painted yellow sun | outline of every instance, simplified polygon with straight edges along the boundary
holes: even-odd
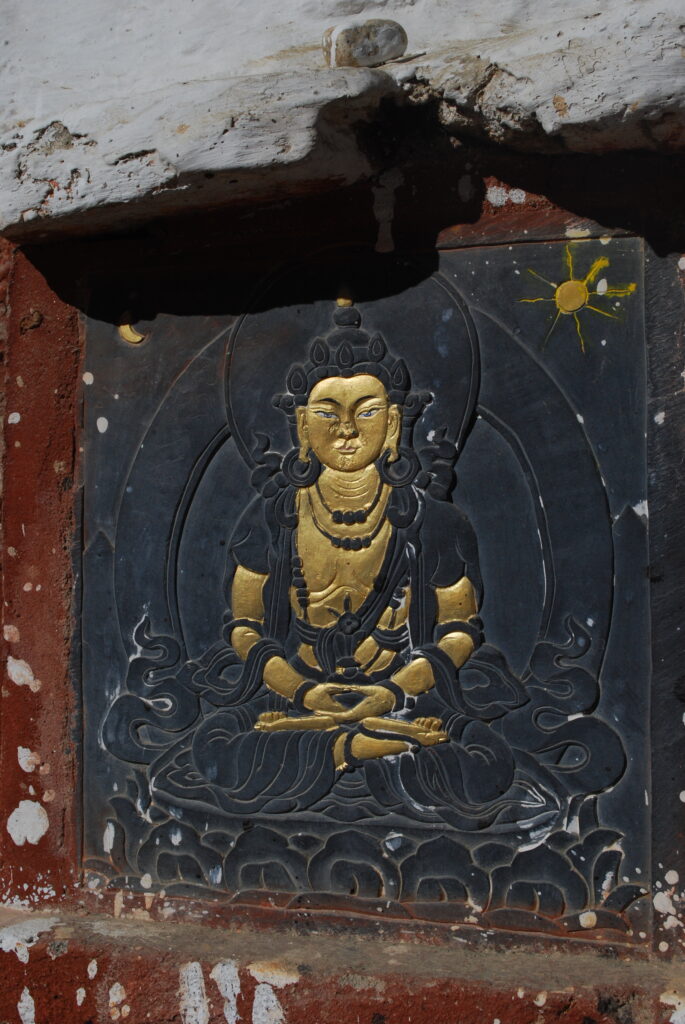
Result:
[[[616,314],[592,304],[591,300],[627,297],[635,292],[637,285],[633,283],[614,285],[609,285],[605,279],[600,280],[594,287],[600,272],[611,265],[607,256],[595,259],[584,277],[576,277],[574,271],[574,254],[569,243],[565,248],[565,267],[569,277],[560,283],[547,280],[535,270],[529,268],[527,272],[541,281],[553,290],[553,295],[519,299],[525,303],[553,303],[556,308],[556,314],[543,342],[543,349],[562,316],[573,316],[581,350],[584,354],[586,345],[579,313],[585,310],[615,320],[620,319]]]

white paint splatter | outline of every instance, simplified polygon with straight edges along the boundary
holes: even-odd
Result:
[[[679,800],[684,803],[685,803],[685,790],[679,792]]]
[[[506,188],[499,186],[489,186],[486,192],[485,198],[495,207],[501,207],[505,205],[508,197],[508,193]]]
[[[20,802],[8,818],[7,825],[7,830],[16,845],[21,846],[25,843],[36,845],[49,829],[49,819],[47,813],[42,805],[35,801],[25,800]]]
[[[11,412],[8,416],[7,423],[13,425],[19,423],[21,419],[21,416],[19,412]]]
[[[10,680],[19,686],[27,685],[32,692],[38,692],[41,687],[41,681],[35,678],[33,671],[30,666],[26,661],[9,656],[7,659],[7,670]]]
[[[665,892],[662,891],[656,894],[653,899],[653,903],[656,910],[661,914],[676,915],[677,911],[670,896]]]
[[[115,830],[113,822],[108,822],[103,833],[103,850],[107,853],[111,853],[114,844],[115,834]]]
[[[659,951],[663,952],[667,952],[669,948],[669,946],[668,942],[662,940],[659,944],[658,949],[659,947]]]
[[[17,1006],[21,1024],[35,1024],[35,1003],[27,987],[24,987]]]
[[[608,287],[608,282],[606,278],[601,278],[597,284],[596,291],[598,295],[603,295],[607,293]]]
[[[236,1024],[238,1019],[237,1006],[237,998],[240,993],[240,981],[238,969],[233,961],[226,961],[216,964],[210,973],[210,977],[216,984],[220,994],[224,998],[223,1008],[224,1016],[227,1024]]]
[[[179,846],[181,842],[182,838],[182,834],[180,828],[176,828],[171,831],[170,835],[171,843],[175,846]]]
[[[146,873],[140,878],[140,883],[142,888],[147,889],[151,888],[152,883],[152,879],[150,873]]]
[[[590,228],[567,227],[565,231],[566,237],[573,238],[585,238],[590,236]]]
[[[109,998],[110,1006],[116,1006],[123,1002],[126,997],[126,991],[123,985],[116,981],[109,989]]]
[[[685,256],[682,256],[678,261],[678,265],[679,269],[684,270],[685,270]]]
[[[510,190],[509,194],[509,198],[512,203],[519,204],[523,204],[526,199],[526,192],[519,188],[515,188]]]
[[[85,999],[86,993],[85,988],[81,987],[76,990],[76,1004],[80,1007],[83,1003]]]
[[[584,424],[584,418],[581,414],[577,413],[576,416],[577,420],[580,424]]]
[[[96,423],[97,429],[100,433],[104,434],[107,430],[109,425],[107,417],[102,416],[97,418]]]
[[[272,962],[255,962],[248,965],[248,970],[257,982],[273,986],[278,988],[297,983],[300,977],[298,972],[286,968]]]
[[[579,915],[579,921],[582,927],[586,929],[590,929],[595,927],[597,923],[597,916],[595,912],[591,911],[585,911]]]
[[[654,421],[657,425],[661,425],[665,422],[666,415],[664,411],[659,411],[661,412],[656,413],[654,417]]]
[[[209,1024],[209,1010],[201,964],[197,962],[190,962],[182,966],[179,973],[179,981],[180,1007],[183,1024]]]
[[[540,1007],[544,1006],[547,1000],[547,991],[540,991],[536,996],[533,1001],[536,1006]]]
[[[94,382],[94,376],[92,372],[86,370],[82,376],[83,383],[88,386],[92,385]]]
[[[679,873],[674,870],[670,870],[666,872],[665,879],[668,885],[677,885],[679,881]]]
[[[632,506],[632,507],[636,514],[645,520],[649,518],[648,502],[647,500],[643,500]]]
[[[670,1024],[685,1024],[685,996],[675,991],[671,991],[662,993],[659,998],[661,1003],[673,1007],[674,1010],[670,1018]]]
[[[10,643],[17,643],[20,639],[20,634],[19,629],[14,625],[8,624],[3,626],[3,636],[5,640]]]
[[[40,764],[40,755],[25,747],[19,746],[17,749],[17,759],[19,764],[23,771],[29,773],[35,770]]]
[[[252,1014],[252,1024],[284,1024],[285,1019],[283,1011],[273,990],[268,984],[259,984],[256,989],[253,1003]]]
[[[87,967],[87,974],[89,979],[92,980],[96,977],[98,970],[98,965],[96,959],[92,959],[89,963]]]

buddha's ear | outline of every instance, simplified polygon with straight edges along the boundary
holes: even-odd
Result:
[[[307,439],[308,433],[306,418],[306,406],[298,406],[295,411],[296,413],[296,419],[298,438],[302,442]]]
[[[388,424],[385,443],[386,449],[390,453],[389,462],[396,462],[399,456],[399,443],[401,427],[401,409],[396,405],[390,405],[388,412]]]
[[[391,404],[388,410],[388,424],[386,436],[387,443],[396,447],[399,442],[401,427],[402,414],[401,409],[397,404]]]

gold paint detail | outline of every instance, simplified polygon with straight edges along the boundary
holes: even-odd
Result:
[[[577,280],[567,280],[558,286],[555,292],[554,299],[560,312],[564,314],[571,314],[576,312],[587,303],[589,296],[588,290],[584,282]]]
[[[236,570],[233,581],[232,600],[233,613],[236,619],[249,619],[262,622],[264,613],[264,607],[262,595],[264,586],[268,579],[268,575],[256,573],[245,567],[239,565]]]
[[[316,628],[330,628],[342,614],[357,612],[369,595],[382,568],[394,529],[386,515],[392,488],[381,480],[376,465],[379,456],[396,448],[401,430],[401,411],[389,402],[383,384],[373,376],[362,374],[347,378],[326,378],[313,388],[306,406],[296,410],[300,450],[317,455],[322,468],[317,482],[297,491],[295,541],[300,574],[306,585],[306,603],[302,603],[302,583],[290,587],[290,601],[293,614]],[[273,655],[264,667],[265,685],[291,702],[301,690],[297,709],[261,713],[253,728],[262,732],[315,730],[333,732],[332,753],[335,767],[342,770],[348,761],[384,757],[448,741],[440,718],[418,718],[410,722],[393,715],[397,692],[377,684],[344,682],[338,668],[336,678],[315,683],[293,667],[283,655]],[[231,641],[243,660],[260,638],[264,616],[264,588],[268,577],[239,564],[232,581],[231,602],[234,617],[249,621],[232,629]],[[436,591],[436,623],[466,621],[478,613],[474,587],[466,576]],[[427,659],[417,656],[397,669],[389,680],[411,697],[424,693],[434,686],[433,670]],[[382,647],[382,640],[369,634],[356,647],[353,658],[366,675],[387,669],[396,659],[395,651]],[[412,596],[408,585],[377,620],[380,631],[406,628]],[[440,646],[459,668],[474,650],[470,636],[456,631],[441,638]],[[321,672],[313,646],[302,643],[298,655],[308,668]],[[358,722],[377,736],[342,730],[342,726]],[[342,695],[359,695],[353,708],[340,699]],[[342,546],[345,539],[369,542],[355,548]]]
[[[579,315],[584,310],[614,320],[621,319],[616,314],[591,303],[590,299],[595,297],[600,301],[607,298],[628,297],[636,291],[638,285],[634,282],[616,285],[609,285],[606,280],[600,281],[596,289],[591,288],[601,271],[610,266],[610,261],[605,255],[595,259],[584,277],[575,277],[574,266],[574,251],[571,244],[566,244],[564,252],[564,264],[568,277],[560,283],[548,280],[532,268],[528,268],[528,273],[552,289],[554,295],[518,299],[523,303],[553,303],[557,311],[542,344],[544,348],[562,316],[572,316],[581,351],[586,352],[586,342]]]
[[[436,588],[436,595],[438,606],[438,618],[440,622],[455,620],[460,620],[464,621],[477,614],[477,605],[474,587],[468,577],[464,576],[453,585],[442,588]]]
[[[350,308],[353,304],[353,300],[350,298],[342,295],[337,298],[336,303],[337,306],[343,308]]]
[[[143,342],[147,336],[147,335],[138,331],[129,323],[125,323],[118,326],[118,332],[122,340],[132,345],[137,345]]]

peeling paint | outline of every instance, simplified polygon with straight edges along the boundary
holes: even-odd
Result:
[[[9,656],[7,659],[7,670],[10,680],[19,686],[28,686],[32,692],[38,692],[41,687],[41,681],[35,678],[33,671],[30,666],[26,661]]]
[[[35,1003],[27,987],[24,987],[20,998],[17,1004],[17,1008],[20,1018],[21,1024],[36,1024],[35,1017]]]
[[[20,766],[24,772],[29,773],[34,771],[40,764],[40,755],[26,747],[19,746],[17,749],[17,759]]]
[[[59,923],[59,919],[55,917],[36,919],[15,922],[0,929],[0,951],[5,952],[14,952],[19,960],[25,964],[29,962],[29,948],[37,942],[41,932],[49,931]]]
[[[685,1024],[685,996],[676,991],[662,992],[659,998],[660,1002],[665,1005],[673,1007],[673,1012],[669,1019],[670,1024]]]
[[[209,1024],[209,1010],[202,968],[200,962],[191,962],[183,965],[180,970],[179,977],[180,1010],[183,1024]]]
[[[8,818],[7,825],[7,830],[16,845],[21,846],[25,843],[36,845],[49,829],[49,819],[47,813],[41,804],[35,801],[25,800],[20,802]]]
[[[282,1008],[271,986],[267,984],[259,984],[256,989],[252,1009],[252,1024],[284,1024],[285,1020]]]
[[[216,964],[210,973],[210,978],[215,982],[220,994],[224,998],[223,1011],[227,1024],[236,1024],[238,1019],[237,1006],[237,998],[240,993],[240,979],[238,969],[233,961],[225,961]]]

